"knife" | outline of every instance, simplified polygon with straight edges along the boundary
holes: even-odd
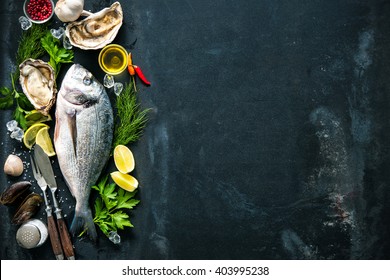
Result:
[[[63,260],[64,256],[59,235],[52,212],[52,208],[47,199],[46,194],[47,184],[42,174],[37,166],[35,156],[34,154],[30,156],[31,164],[32,169],[34,177],[42,191],[46,207],[45,210],[47,214],[48,231],[53,251],[53,252],[57,260]]]
[[[61,213],[62,211],[59,206],[58,202],[55,196],[55,193],[57,189],[57,186],[54,174],[50,160],[48,156],[37,143],[34,148],[34,154],[39,168],[45,180],[51,191],[55,210],[53,211],[56,213],[58,229],[60,234],[61,243],[64,251],[65,257],[69,260],[74,260],[75,258],[73,247],[68,229],[64,220]]]

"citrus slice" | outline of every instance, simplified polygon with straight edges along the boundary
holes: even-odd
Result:
[[[27,129],[24,134],[23,141],[24,145],[30,150],[36,141],[36,136],[39,130],[40,130],[43,128],[49,128],[49,126],[45,124],[41,123],[38,123],[34,124]]]
[[[114,182],[120,187],[127,191],[132,192],[138,187],[138,183],[137,179],[132,176],[128,174],[124,174],[118,171],[115,171],[110,174]]]
[[[121,173],[125,174],[130,172],[134,170],[135,164],[135,162],[133,154],[130,149],[126,146],[122,145],[117,145],[114,150],[114,161],[117,168]]]
[[[50,115],[44,115],[40,112],[36,110],[32,110],[32,111],[28,113],[25,117],[27,124],[28,127],[36,123],[40,123],[48,121],[51,121],[52,119]]]
[[[56,154],[54,150],[52,142],[48,131],[49,129],[49,127],[44,127],[37,132],[36,139],[36,144],[40,146],[46,154],[50,157],[55,155]]]

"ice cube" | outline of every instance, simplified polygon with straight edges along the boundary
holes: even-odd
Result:
[[[112,88],[114,86],[115,80],[114,82],[114,77],[111,75],[107,74],[104,76],[103,83],[106,88]]]
[[[25,16],[21,16],[20,18],[19,16],[19,22],[21,26],[22,30],[27,30],[32,26],[32,22],[26,17]]]
[[[22,141],[24,135],[24,131],[21,128],[17,127],[12,131],[12,132],[10,136],[10,137],[19,141]]]
[[[66,49],[72,49],[73,46],[71,44],[69,39],[65,34],[63,37],[63,47]]]
[[[121,240],[121,238],[119,234],[115,231],[110,231],[112,232],[109,232],[108,236],[109,240],[115,244],[120,244]]]
[[[61,38],[64,34],[64,28],[62,27],[57,28],[59,29],[51,29],[50,31],[53,37],[58,38],[56,39],[61,39]]]
[[[120,95],[123,89],[123,84],[119,82],[116,82],[114,85],[114,93],[118,96]]]
[[[6,128],[7,126],[8,131],[12,132],[13,131],[18,127],[18,124],[16,120],[12,120],[6,123]]]

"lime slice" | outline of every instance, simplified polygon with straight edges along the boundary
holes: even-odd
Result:
[[[121,173],[125,174],[130,172],[134,170],[135,166],[135,162],[133,154],[130,149],[126,146],[122,145],[119,145],[115,147],[114,152],[114,161],[117,168]]]
[[[124,174],[118,171],[115,171],[110,174],[114,182],[120,187],[127,191],[131,192],[135,190],[138,186],[138,182],[137,179],[132,176],[128,174]]]
[[[37,123],[35,124],[34,124],[27,129],[24,134],[23,141],[24,145],[29,149],[31,149],[34,144],[35,144],[38,131],[42,129],[43,128],[49,128],[49,126],[45,124],[41,123]]]

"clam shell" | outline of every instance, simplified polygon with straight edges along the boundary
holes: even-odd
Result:
[[[41,60],[37,59],[27,59],[19,65],[20,72],[20,76],[19,81],[21,85],[22,89],[24,93],[36,110],[40,111],[42,114],[47,115],[54,104],[57,91],[56,86],[55,78],[55,74],[53,68],[47,63]]]
[[[73,22],[67,25],[65,32],[66,35],[73,46],[86,50],[91,49],[100,49],[112,42],[115,38],[123,22],[123,11],[120,2],[114,2],[109,8],[105,8],[98,12],[90,15],[81,21]]]

